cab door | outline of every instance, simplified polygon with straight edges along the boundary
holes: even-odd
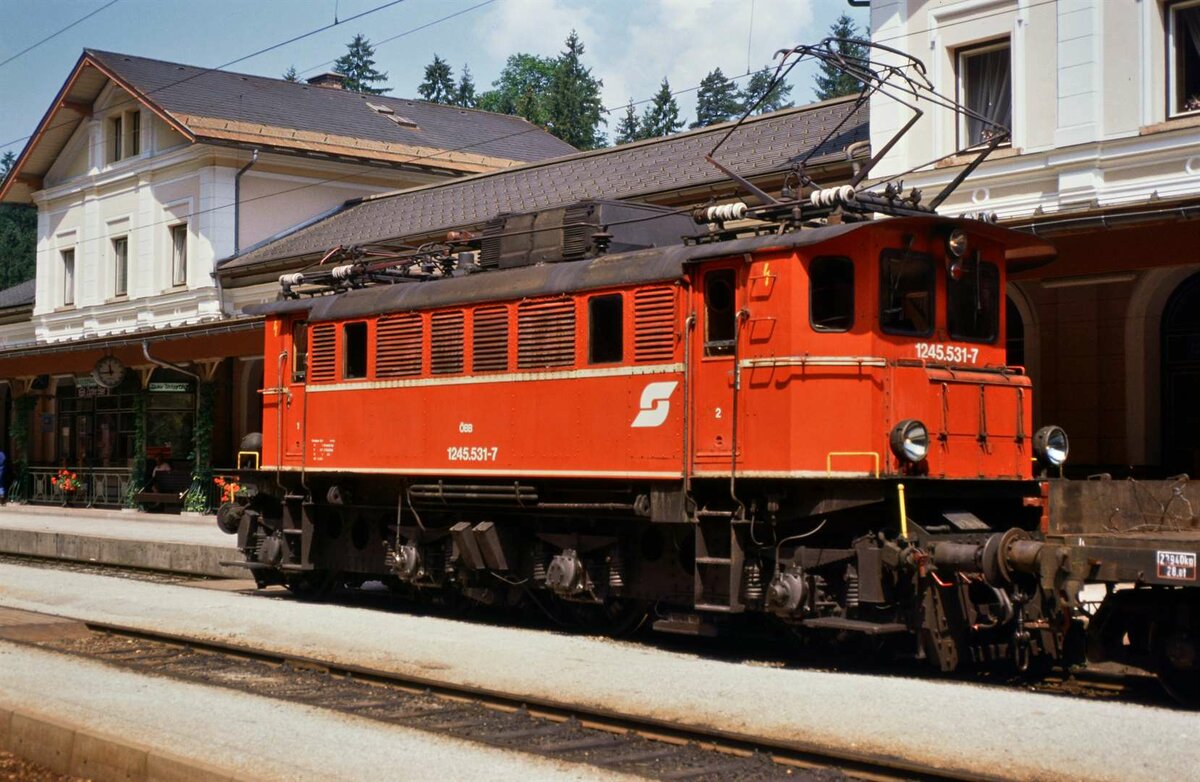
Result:
[[[280,359],[283,364],[281,376],[282,386],[285,390],[281,400],[282,405],[284,462],[294,464],[303,462],[305,443],[305,397],[308,363],[308,323],[301,317],[288,321],[289,330],[284,339],[284,350],[287,356],[281,355]]]
[[[735,403],[736,362],[740,304],[739,264],[732,262],[704,267],[701,271],[698,285],[693,288],[693,310],[696,314],[696,330],[690,357],[693,384],[691,417],[692,429],[693,468],[696,473],[729,473],[732,467]]]

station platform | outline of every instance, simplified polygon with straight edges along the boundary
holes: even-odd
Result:
[[[47,506],[9,504],[0,507],[0,554],[28,556],[213,577],[246,578],[247,572],[242,568],[226,566],[220,562],[240,561],[242,557],[235,544],[235,537],[221,533],[212,515],[197,516],[147,513],[137,511],[66,508]]]

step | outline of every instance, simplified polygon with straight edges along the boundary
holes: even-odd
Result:
[[[862,633],[866,635],[880,635],[904,633],[910,631],[906,625],[899,623],[879,623],[836,617],[818,617],[804,620],[800,624],[806,628],[840,630]]]

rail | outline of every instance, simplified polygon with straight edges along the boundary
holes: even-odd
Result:
[[[25,468],[24,474],[13,480],[13,490],[9,498],[37,504],[58,504],[83,508],[118,508],[131,506],[133,491],[143,482],[134,480],[133,469],[126,467],[52,466],[30,466]],[[202,488],[209,508],[219,507],[221,496],[220,487],[210,483]],[[65,492],[55,482],[63,469],[73,475],[79,486],[78,490]],[[232,472],[231,468],[213,468],[213,475]]]

